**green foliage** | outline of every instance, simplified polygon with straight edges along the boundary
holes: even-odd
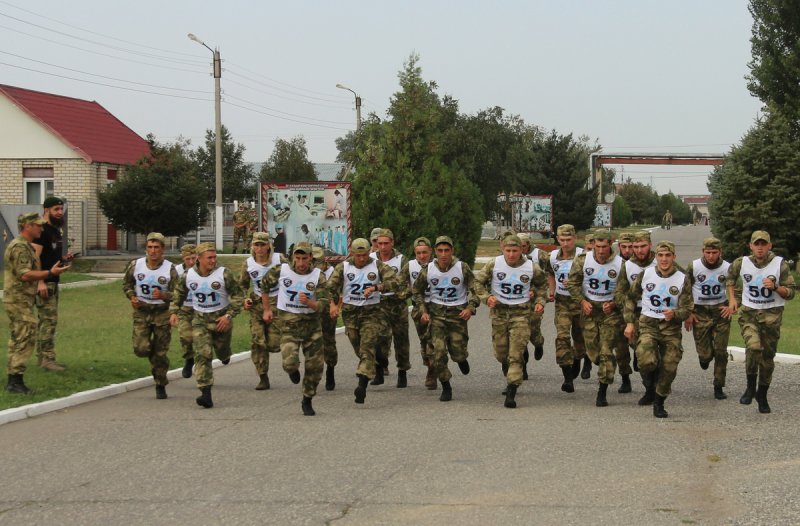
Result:
[[[196,229],[200,223],[206,219],[207,214],[205,185],[198,175],[198,167],[191,157],[187,141],[163,145],[156,143],[152,135],[147,135],[151,148],[151,156],[142,158],[136,165],[128,167],[123,175],[113,184],[98,193],[98,205],[113,226],[119,229],[144,234],[155,231],[160,232],[167,236],[179,236]]]
[[[797,211],[800,207],[800,141],[796,138],[789,120],[777,112],[773,112],[757,122],[748,132],[740,145],[733,148],[721,166],[716,167],[709,180],[708,186],[712,196],[709,205],[713,233],[722,240],[726,256],[733,257],[747,253],[750,233],[755,230],[767,230],[771,235],[775,252],[793,257],[800,251],[800,230],[797,226]]]
[[[309,159],[305,140],[302,136],[292,137],[289,141],[280,138],[276,140],[274,150],[266,162],[262,167],[259,175],[260,181],[271,182],[302,182],[317,181],[317,176],[313,164]]]
[[[620,187],[618,193],[625,201],[631,212],[633,222],[639,224],[660,224],[662,216],[658,211],[660,207],[658,196],[654,190],[650,186],[637,182],[628,181]]]
[[[626,202],[625,198],[621,195],[618,195],[614,201],[612,207],[612,224],[614,228],[624,228],[628,226],[632,223],[632,214],[630,209]]]
[[[221,127],[222,149],[222,198],[224,202],[251,200],[256,197],[257,178],[253,171],[252,166],[244,161],[245,146],[235,143],[228,129],[224,125]],[[199,166],[199,174],[205,182],[206,190],[206,202],[215,202],[215,170],[215,133],[211,130],[206,130],[205,145],[198,148],[194,153],[195,159]]]

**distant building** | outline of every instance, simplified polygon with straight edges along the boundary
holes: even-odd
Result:
[[[0,86],[0,203],[12,205],[41,205],[47,196],[55,195],[66,198],[68,203],[69,227],[68,236],[71,248],[75,252],[117,250],[123,239],[123,234],[110,225],[98,206],[96,193],[111,184],[123,173],[125,166],[134,164],[149,152],[149,143],[138,135],[96,102],[4,85]]]
[[[701,223],[707,225],[709,222],[709,212],[708,203],[711,197],[710,195],[679,195],[678,197],[693,210],[696,208],[702,214]]]

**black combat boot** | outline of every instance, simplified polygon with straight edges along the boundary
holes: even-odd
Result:
[[[699,362],[702,370],[707,370],[709,367],[710,361],[704,361],[700,360]]]
[[[665,396],[661,396],[656,394],[655,399],[653,403],[653,415],[657,418],[667,418],[669,413],[665,410],[664,405],[666,398]]]
[[[326,369],[326,377],[325,388],[327,391],[331,391],[335,389],[335,367],[329,365]]]
[[[442,392],[440,396],[440,401],[446,402],[452,400],[452,389],[449,381],[442,381]]]
[[[376,373],[374,378],[370,381],[370,385],[382,385],[384,382],[384,371],[382,366],[378,365],[377,364],[376,369]]]
[[[619,389],[618,388],[618,393],[632,393],[632,388],[630,379],[630,375],[622,374],[622,383]]]
[[[714,398],[718,400],[722,400],[727,399],[727,395],[723,392],[723,388],[721,387],[714,387]]]
[[[756,394],[756,400],[758,404],[758,411],[765,414],[768,413],[772,413],[767,399],[767,392],[770,386],[763,385],[759,385]]]
[[[655,397],[655,373],[650,373],[646,375],[642,373],[643,384],[645,388],[645,394],[637,401],[638,405],[643,406],[650,405],[654,403]]]
[[[232,358],[228,357],[224,359],[222,359],[220,360],[222,364],[223,365],[227,365],[230,363],[231,359]]]
[[[255,386],[255,390],[269,390],[271,386],[270,385],[270,379],[269,381],[268,373],[264,373],[264,374],[259,375],[260,380],[256,387]]]
[[[507,377],[508,369],[509,367],[507,363],[502,363],[501,366],[504,378]],[[507,384],[506,387],[501,393],[504,397],[507,393]]]
[[[571,367],[571,371],[573,379],[577,378],[580,374],[581,366],[581,360],[579,359],[575,359]]]
[[[573,383],[572,366],[562,366],[562,371],[564,378],[564,382],[562,383],[561,390],[568,393],[573,393],[575,389]]]
[[[608,406],[607,395],[608,384],[600,383],[596,399],[596,407],[604,407]]]
[[[304,416],[313,416],[316,414],[312,406],[312,398],[304,396],[301,405]]]
[[[294,384],[298,384],[301,380],[301,374],[299,370],[296,370],[289,374],[290,381]]]
[[[7,392],[14,394],[23,394],[28,395],[34,393],[24,384],[23,375],[21,374],[16,374],[12,375],[8,375],[8,383],[6,389]]]
[[[358,375],[358,385],[354,392],[355,399],[355,403],[359,404],[363,404],[365,400],[366,395],[367,387],[369,381],[368,377],[362,375]]]
[[[188,358],[185,362],[184,366],[181,373],[183,378],[190,378],[192,375],[194,363],[195,363],[194,358]]]
[[[166,389],[164,385],[156,385],[155,388],[156,394],[156,398],[159,399],[168,399]]]
[[[407,386],[407,371],[403,370],[398,370],[398,375],[396,388],[406,388]]]
[[[516,405],[515,397],[518,387],[517,385],[509,384],[507,387],[506,397],[503,405],[507,408],[516,408],[517,404]]]
[[[197,404],[205,408],[209,408],[213,407],[213,403],[211,393],[211,386],[201,387],[201,396],[197,397],[196,400]]]
[[[527,365],[530,357],[529,352],[526,346],[526,348],[523,354],[523,362],[522,366],[523,372],[523,381],[528,380],[528,376]]]
[[[592,363],[588,356],[585,356],[583,360],[583,366],[580,375],[582,379],[588,379],[591,377]]]
[[[756,390],[757,374],[747,375],[747,387],[740,399],[740,404],[748,405],[752,403],[752,400],[755,394]]]
[[[460,370],[463,375],[468,375],[470,371],[470,366],[467,360],[466,359],[458,363],[457,361],[457,363]]]
[[[534,348],[534,358],[537,362],[538,361],[542,359],[544,350],[542,345],[536,345]]]

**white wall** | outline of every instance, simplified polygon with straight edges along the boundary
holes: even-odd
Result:
[[[21,109],[4,95],[0,94],[0,155],[0,159],[58,159],[81,158],[81,156],[74,151],[38,121],[34,119]]]

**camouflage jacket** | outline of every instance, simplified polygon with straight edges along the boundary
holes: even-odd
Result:
[[[130,262],[125,270],[122,284],[123,290],[127,298],[130,299],[136,296],[136,281],[133,275],[138,258]],[[174,293],[177,283],[181,279],[178,275],[174,264],[170,269],[170,279],[167,285],[166,289],[162,289],[163,302],[168,305],[174,297]],[[150,305],[140,304],[145,307],[151,307]],[[158,264],[160,266],[163,262],[163,258]]]
[[[378,260],[374,260],[378,269],[379,277],[385,291],[392,292],[396,292],[404,286],[399,275],[389,266]],[[327,283],[327,287],[329,295],[335,297],[339,297],[343,294],[344,278],[344,262],[337,264]],[[342,305],[343,310],[349,310],[359,308],[358,306],[347,304]],[[345,260],[349,264],[355,265],[352,255]]]
[[[436,259],[431,260],[441,272],[447,272],[457,264],[462,265],[462,272],[465,286],[469,292],[467,303],[465,305],[453,306],[448,306],[431,303],[426,303],[424,300],[426,288],[429,286],[428,279],[427,265],[422,267],[420,273],[412,287],[412,297],[415,305],[419,307],[421,314],[441,315],[449,310],[469,308],[474,312],[480,306],[480,299],[478,298],[475,286],[475,277],[469,265],[454,256],[447,268],[442,269],[439,265]]]
[[[37,281],[22,281],[22,276],[28,272],[41,270],[40,263],[31,244],[21,236],[17,236],[6,248],[4,255],[4,303],[27,302],[32,302],[35,298],[37,287]]]
[[[223,272],[224,286],[228,294],[229,304],[226,308],[220,310],[212,313],[201,313],[195,310],[195,315],[208,319],[219,317],[222,313],[229,314],[233,317],[237,316],[241,311],[243,307],[243,292],[231,270],[225,267]],[[170,313],[177,314],[186,299],[188,292],[186,281],[187,274],[184,274],[178,281],[173,296],[173,301],[170,307]],[[220,267],[216,267],[210,271],[213,272]],[[199,273],[198,267],[194,269]]]
[[[769,264],[776,256],[773,252],[769,252],[763,263],[759,264],[752,255],[739,257],[729,267],[727,278],[727,285],[734,288],[736,300],[741,306],[742,296],[742,291],[741,268],[744,257],[748,257],[756,268],[763,268]],[[795,297],[796,289],[795,281],[790,268],[785,259],[781,262],[780,269],[780,275],[778,278],[779,286],[787,287],[788,294],[784,299],[788,301]]]
[[[531,285],[531,291],[535,293],[531,301],[523,306],[530,308],[536,304],[546,305],[548,294],[548,290],[546,276],[543,270],[537,264],[533,264],[533,279]],[[491,289],[493,277],[493,273],[496,260],[492,259],[479,271],[475,277],[475,287],[478,298],[485,303],[492,294]],[[512,268],[520,267],[527,260],[527,256],[523,256],[518,264]],[[504,305],[498,301],[498,306],[502,307],[507,307],[520,308],[521,306]]]
[[[673,309],[675,316],[673,322],[679,323],[687,319],[694,309],[694,304],[690,280],[685,275],[683,284],[679,293],[677,307]],[[626,323],[634,323],[637,316],[637,303],[642,297],[642,279],[645,273],[641,272],[637,277],[626,296],[624,306],[624,319]],[[673,275],[681,269],[674,265],[670,272],[664,273],[655,266],[655,272],[661,277],[666,278]]]
[[[326,287],[327,282],[324,273],[320,272],[318,280],[315,289],[315,293],[317,304],[316,313],[320,313],[325,312],[329,305],[329,294]],[[269,270],[262,279],[261,284],[262,291],[267,291],[279,283],[280,276],[282,265],[276,265]],[[289,322],[297,320],[305,320],[311,318],[318,319],[317,314],[310,313],[308,314],[280,311],[281,320]],[[294,261],[287,263],[293,272],[298,273],[295,266]],[[312,265],[305,274],[309,274],[316,268]],[[266,295],[262,293],[262,298]]]

